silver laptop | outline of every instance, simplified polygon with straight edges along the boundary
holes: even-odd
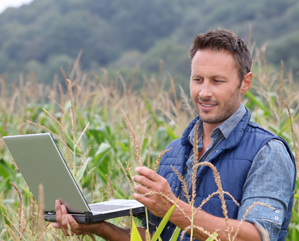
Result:
[[[8,136],[3,137],[4,141],[34,197],[38,200],[39,190],[39,184],[42,184],[44,189],[44,206],[45,210],[44,217],[46,221],[56,221],[55,208],[55,200],[59,199],[62,204],[66,205],[68,212],[73,215],[76,221],[80,223],[87,223],[98,222],[107,219],[130,215],[130,208],[135,216],[144,215],[144,205],[135,200],[127,200],[119,199],[88,205],[60,152],[53,138],[50,133],[42,133],[39,134]]]

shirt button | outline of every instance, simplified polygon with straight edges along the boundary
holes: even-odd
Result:
[[[277,216],[274,218],[277,220],[280,218]]]
[[[279,213],[279,210],[274,211],[277,213]]]
[[[216,150],[216,154],[218,151],[219,150]]]

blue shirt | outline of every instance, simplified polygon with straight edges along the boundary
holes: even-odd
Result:
[[[257,201],[270,205],[273,209],[258,205],[254,206],[244,220],[261,226],[267,230],[271,241],[277,240],[278,236],[284,216],[287,210],[289,200],[292,189],[294,173],[293,164],[291,159],[283,143],[278,140],[271,140],[259,151],[253,161],[243,188],[243,195],[238,214],[238,220],[241,220],[245,214],[247,209]],[[245,107],[241,104],[236,112],[212,131],[211,136],[212,142],[199,161],[204,161],[208,156],[217,146],[221,141],[228,137],[231,132],[238,124],[246,112]],[[192,175],[193,152],[192,150],[186,163],[183,176],[188,186],[190,186]],[[203,133],[203,125],[199,120],[199,124],[198,137],[199,135],[198,151],[202,150],[203,146],[201,137]],[[189,135],[189,141],[193,146],[194,133],[194,128]],[[180,194],[180,198],[186,200],[183,190],[181,189]]]

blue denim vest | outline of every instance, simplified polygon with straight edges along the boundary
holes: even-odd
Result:
[[[207,160],[215,166],[220,175],[223,189],[228,192],[240,203],[242,196],[242,189],[253,160],[257,153],[266,143],[272,139],[279,139],[284,143],[292,159],[295,167],[295,161],[292,153],[284,140],[254,123],[250,122],[250,113],[248,109],[245,115],[227,139],[223,140],[213,152],[209,156]],[[178,178],[171,168],[171,164],[179,173],[183,174],[184,166],[188,158],[192,147],[187,139],[190,132],[198,119],[198,116],[189,125],[184,132],[181,138],[174,141],[166,148],[173,148],[162,157],[158,171],[158,174],[166,178],[176,196],[178,196],[181,184]],[[195,205],[197,207],[212,193],[218,190],[214,178],[212,170],[206,166],[202,166],[197,175]],[[213,196],[201,209],[215,216],[224,217],[219,196]],[[285,240],[287,233],[287,228],[290,221],[293,202],[293,197],[288,204],[288,211],[283,221],[282,227],[279,236],[279,241]],[[236,219],[238,212],[238,207],[229,196],[225,195],[225,199],[229,218]],[[174,229],[174,224],[168,223],[161,235],[162,240],[169,240]],[[156,226],[158,226],[161,219],[150,214],[150,222]],[[183,240],[190,240],[190,236],[186,234]],[[295,174],[293,190],[295,186],[296,176]]]

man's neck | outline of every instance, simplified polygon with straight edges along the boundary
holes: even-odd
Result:
[[[212,143],[211,134],[214,129],[222,123],[212,124],[203,122],[203,148],[204,150],[209,147],[210,144]]]

